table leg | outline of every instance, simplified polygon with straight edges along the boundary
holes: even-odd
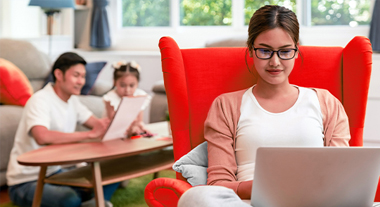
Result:
[[[104,207],[105,205],[103,192],[101,174],[100,163],[98,162],[95,162],[91,163],[93,178],[93,183],[95,194],[95,198],[97,206],[98,207]]]
[[[153,176],[153,180],[154,179],[158,178],[159,175],[158,172],[155,172]]]
[[[35,207],[39,207],[41,204],[42,195],[43,191],[44,181],[47,169],[47,166],[41,166],[38,179],[37,182],[36,188],[33,200],[33,202],[32,206]]]

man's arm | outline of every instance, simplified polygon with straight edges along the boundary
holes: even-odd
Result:
[[[92,115],[87,121],[83,123],[83,125],[93,130],[96,129],[100,130],[101,129],[102,129],[104,134],[110,123],[110,119],[106,117],[104,118],[99,119]],[[103,135],[102,133],[101,135]]]
[[[96,117],[92,116],[83,124],[93,130],[89,131],[68,133],[50,130],[43,126],[39,125],[33,126],[31,130],[31,134],[39,145],[55,144],[70,143],[77,142],[90,139],[95,139],[101,137],[105,132],[108,126],[109,122],[108,118],[101,119],[97,119]]]

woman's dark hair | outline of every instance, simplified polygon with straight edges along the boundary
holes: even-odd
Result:
[[[279,6],[275,5],[266,5],[257,10],[253,15],[250,20],[248,31],[248,37],[247,44],[250,54],[252,54],[253,48],[253,44],[258,35],[264,31],[276,28],[280,28],[286,31],[290,35],[294,42],[297,47],[299,40],[299,24],[296,16],[294,12],[284,7]]]
[[[56,78],[54,74],[54,71],[57,69],[61,70],[63,73],[64,74],[70,67],[75,65],[80,64],[86,65],[87,64],[85,60],[82,57],[75,53],[71,52],[67,52],[60,55],[53,65],[52,70],[52,74],[54,82],[56,81]]]
[[[118,68],[113,68],[115,69],[114,72],[113,76],[114,80],[115,81],[121,77],[128,74],[132,75],[136,77],[138,82],[140,81],[140,74],[138,69],[132,66],[130,62],[126,63],[128,64],[122,65]]]

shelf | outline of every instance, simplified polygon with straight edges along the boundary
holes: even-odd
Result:
[[[88,6],[84,5],[75,5],[75,10],[87,10],[90,8]]]
[[[100,162],[102,181],[102,185],[105,185],[113,183],[120,182],[125,180],[134,178],[153,173],[163,170],[171,168],[174,163],[173,150],[157,150],[159,151],[150,152],[138,155],[109,160]],[[57,174],[45,179],[44,183],[48,183],[62,185],[67,185],[80,187],[93,188],[93,182],[91,166],[89,165],[84,167]]]

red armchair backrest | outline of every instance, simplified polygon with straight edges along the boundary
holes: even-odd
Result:
[[[212,102],[219,94],[251,87],[255,82],[255,76],[248,70],[247,64],[252,71],[253,60],[249,56],[245,48],[214,48],[180,49],[175,41],[169,37],[162,37],[159,43],[165,87],[167,93],[169,113],[174,145],[174,156],[176,160],[204,141],[203,132],[203,125]],[[300,86],[322,88],[327,89],[342,102],[349,118],[351,137],[350,146],[363,146],[363,131],[372,61],[372,51],[370,41],[365,37],[356,37],[349,42],[345,48],[339,47],[300,46],[301,56],[297,57],[294,69],[289,78],[291,83]]]

